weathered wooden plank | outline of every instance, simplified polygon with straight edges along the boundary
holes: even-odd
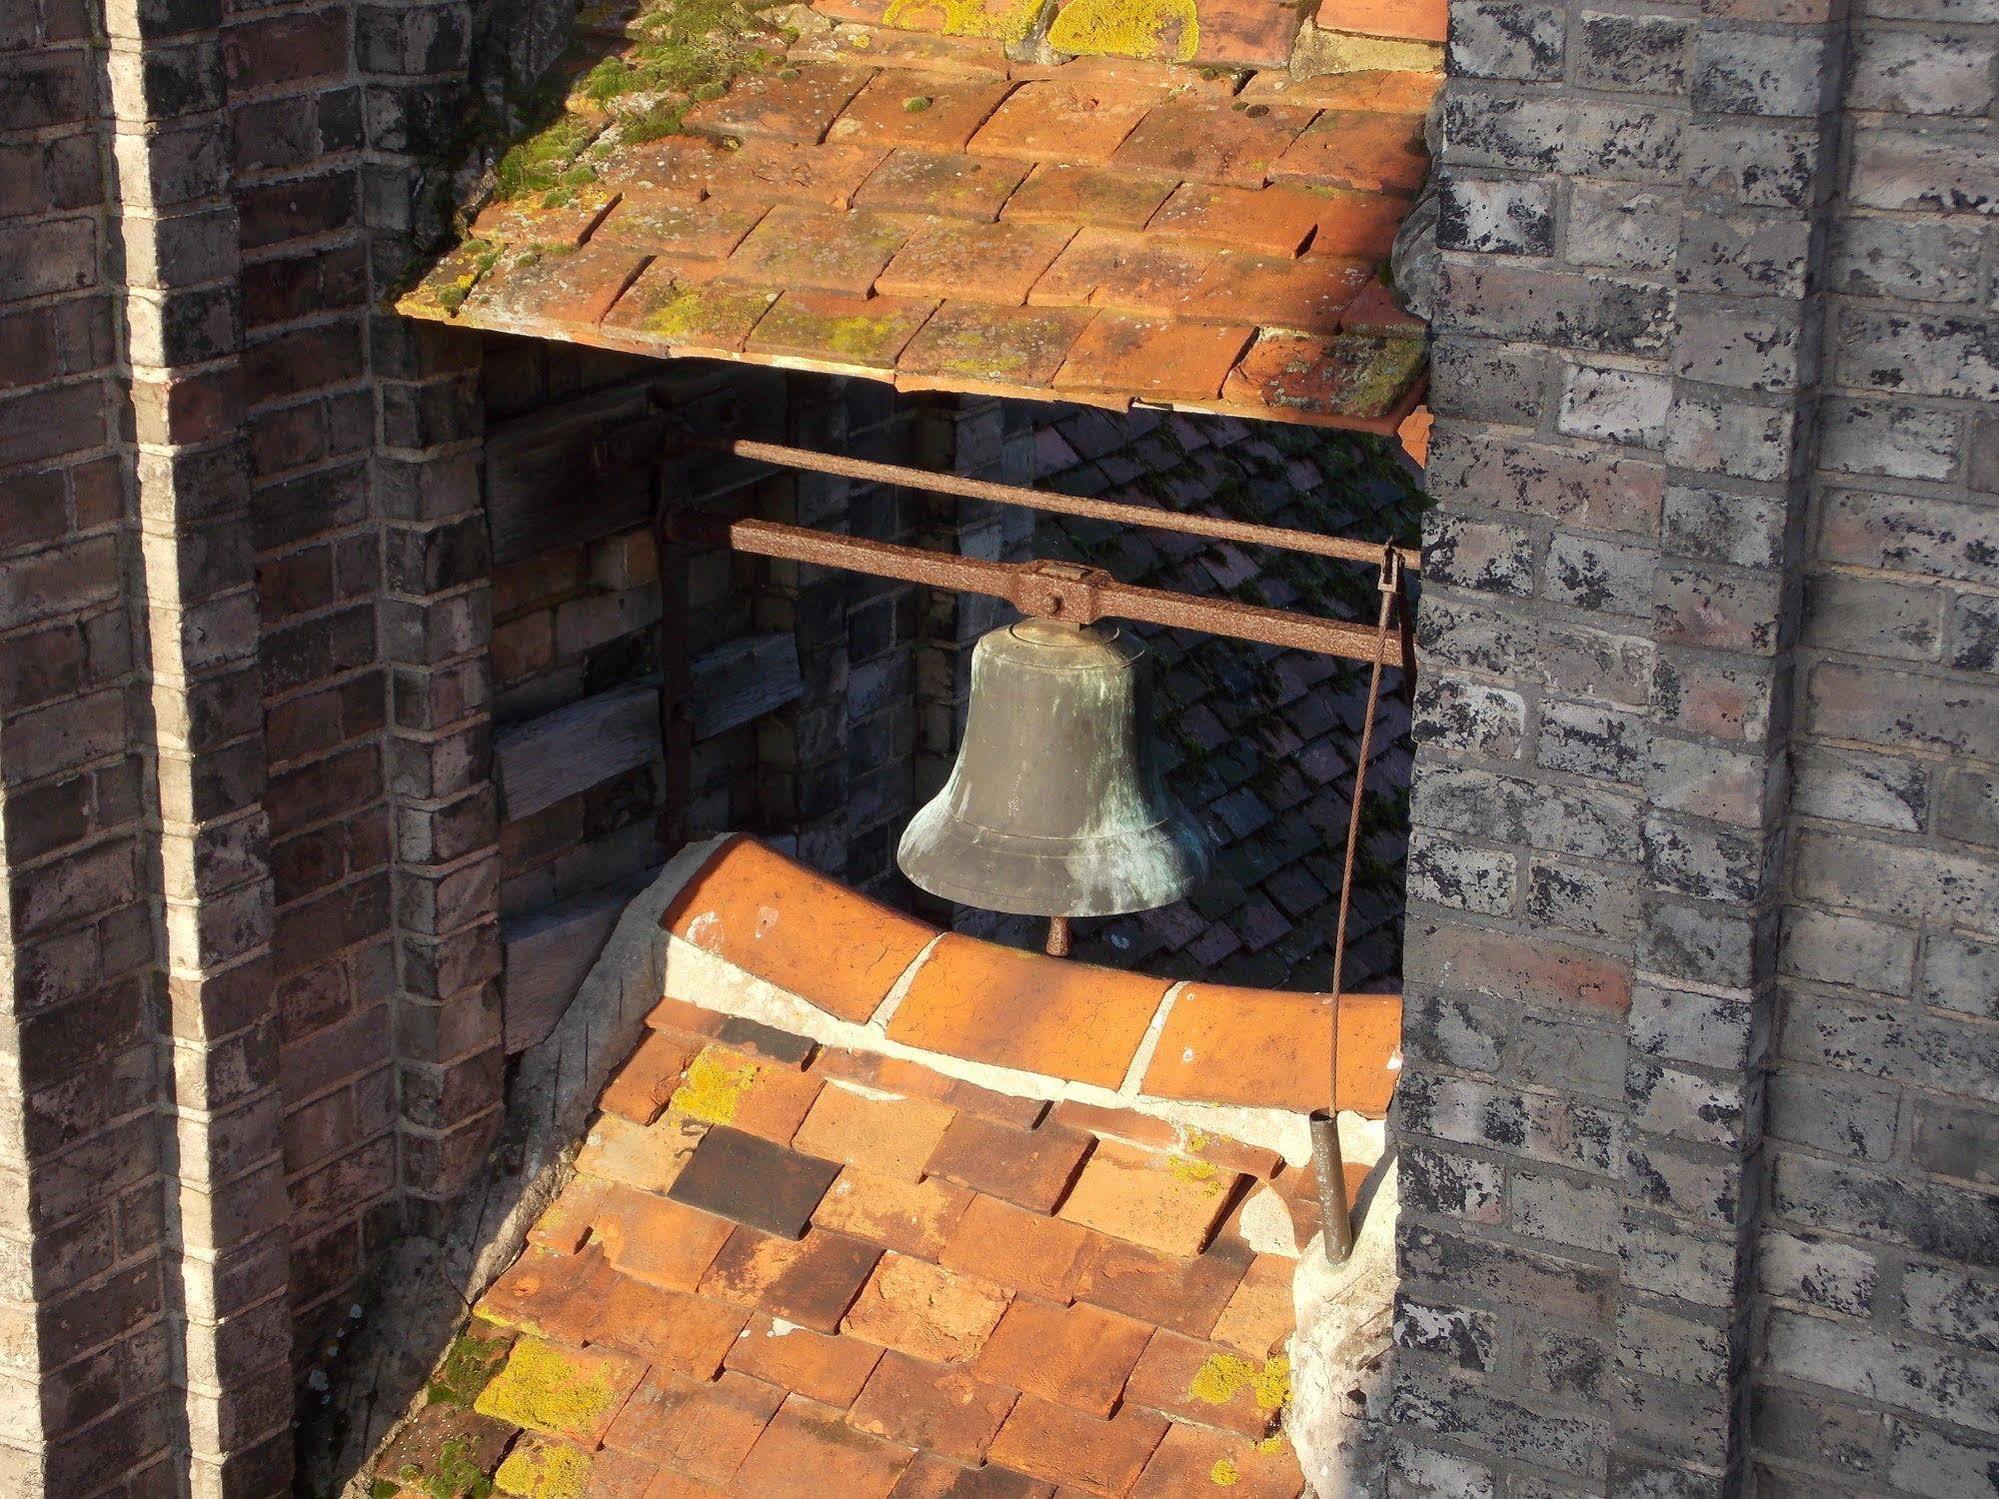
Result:
[[[632,896],[657,874],[651,869],[639,877],[582,894],[525,917],[502,922],[503,970],[501,985],[504,1048],[510,1056],[544,1040],[566,1010]]]
[[[651,687],[627,687],[603,693],[494,733],[495,772],[503,821],[516,821],[659,757],[658,690]]]
[[[804,688],[794,636],[788,633],[770,633],[743,637],[725,643],[695,662],[693,673],[694,726],[696,739],[705,739],[751,721],[802,696]]]

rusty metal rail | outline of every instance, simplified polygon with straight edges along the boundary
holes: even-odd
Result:
[[[1339,559],[1379,565],[1385,546],[1296,529],[1164,510],[1160,508],[1081,497],[904,466],[838,456],[787,445],[744,439],[695,437],[683,434],[669,439],[671,447],[721,453],[832,476],[879,483],[1088,519],[1104,520]],[[1416,548],[1395,547],[1403,568],[1420,571],[1420,553]]]
[[[862,573],[1007,600],[1024,614],[1082,625],[1108,617],[1204,632],[1283,647],[1326,653],[1373,664],[1403,665],[1402,643],[1357,623],[1126,584],[1099,569],[1057,561],[998,562],[879,542],[759,519],[732,520],[703,512],[676,512],[665,518],[671,539],[706,545],[725,545],[739,552]]]

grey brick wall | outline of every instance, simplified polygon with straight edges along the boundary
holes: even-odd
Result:
[[[1396,1368],[1394,1493],[1448,1495],[1836,1493],[1955,1496],[1991,1492],[1992,1272],[1999,1212],[1988,1167],[1996,1055],[1984,952],[1998,893],[1987,780],[1995,740],[1980,557],[1999,539],[1991,500],[1994,313],[1991,9],[1756,0],[1621,10],[1462,2],[1454,6],[1442,160],[1446,273],[1438,314],[1429,532],[1411,858],[1481,871],[1410,905],[1406,1074],[1396,1120],[1406,1148],[1403,1292],[1465,1335],[1407,1337]]]
[[[1999,828],[1993,763],[1999,756],[1999,609],[1999,414],[1999,169],[1993,112],[1999,9],[1863,0],[1850,20],[1841,210],[1828,231],[1825,425],[1807,522],[1786,899],[1779,957],[1780,1029],[1769,1085],[1770,1181],[1757,1247],[1762,1332],[1753,1384],[1753,1451],[1763,1492],[1954,1496],[1992,1493],[1999,1478],[1999,984]]]

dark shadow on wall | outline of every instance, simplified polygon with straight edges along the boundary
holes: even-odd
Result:
[[[1137,627],[1153,656],[1160,708],[1157,732],[1172,790],[1209,825],[1218,851],[1210,878],[1189,899],[1160,910],[1075,924],[1076,957],[1183,979],[1307,990],[1329,986],[1343,850],[1367,687],[1365,666],[1328,657],[1149,626]],[[1377,541],[1416,542],[1426,498],[1394,443],[1320,429],[1151,412],[1117,416],[1087,408],[1048,406],[1037,410],[1036,485],[1057,490]],[[1049,515],[1037,525],[1036,554],[1089,562],[1128,582],[1372,622],[1377,608],[1376,575],[1363,565]],[[1345,987],[1350,990],[1399,988],[1411,741],[1398,672],[1385,673],[1357,859]],[[1023,946],[1040,945],[1041,923],[959,908],[956,928]]]

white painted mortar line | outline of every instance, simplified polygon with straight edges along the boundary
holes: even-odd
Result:
[[[866,1023],[867,1027],[885,1034],[889,1025],[913,984],[919,969],[926,963],[947,934],[939,930],[924,946],[898,977]]]
[[[1187,987],[1185,980],[1171,984],[1162,997],[1158,1007],[1141,1040],[1119,1090],[1120,1095],[1135,1099],[1142,1091],[1142,1081],[1152,1061],[1173,1007],[1182,990]]]

